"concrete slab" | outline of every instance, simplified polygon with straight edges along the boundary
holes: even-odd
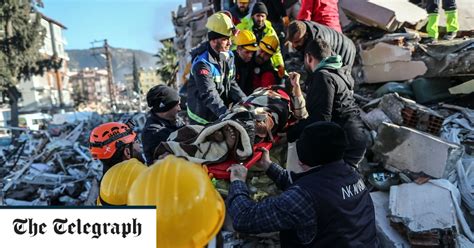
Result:
[[[407,0],[394,0],[390,1],[382,0],[370,0],[368,1],[383,8],[393,10],[396,16],[396,20],[401,23],[407,22],[412,25],[414,25],[422,21],[427,18],[427,13],[425,9],[421,8],[414,4],[413,4]]]
[[[365,123],[369,126],[371,130],[375,130],[375,132],[378,128],[383,122],[389,123],[393,122],[390,119],[381,109],[377,108],[369,112],[369,113],[362,115],[361,116]]]
[[[391,187],[389,201],[389,214],[391,222],[403,225],[406,229],[407,234],[410,238],[409,242],[413,245],[419,245],[423,244],[429,246],[438,245],[447,240],[453,240],[458,228],[456,213],[450,191],[447,189],[429,182],[421,185],[413,183],[403,184]]]
[[[469,81],[468,81],[459,85],[449,88],[449,92],[452,94],[469,94],[473,92],[474,92],[474,79]]]
[[[369,65],[384,64],[389,62],[404,61],[411,61],[411,53],[410,49],[381,42],[377,44],[371,49],[363,50],[360,54],[362,61],[362,65]]]
[[[339,4],[346,14],[348,16],[366,25],[380,28],[392,32],[401,27],[406,22],[415,25],[426,20],[427,14],[425,10],[411,3],[407,0],[395,0],[391,1],[383,0],[340,0]]]
[[[455,169],[456,163],[461,157],[462,153],[461,147],[455,144],[446,142],[437,137],[428,134],[411,128],[403,127],[393,124],[383,123],[379,128],[375,143],[372,150],[380,156],[384,163],[384,167],[388,170],[394,172],[401,172],[424,173],[434,178],[447,178],[448,174]]]
[[[378,64],[366,66],[363,66],[362,69],[364,76],[364,83],[378,83],[394,81],[403,81],[415,78],[416,77],[425,74],[428,68],[423,61],[396,61],[382,64]]]
[[[444,119],[441,115],[431,109],[417,103],[412,100],[401,97],[396,93],[383,95],[378,107],[388,116],[393,123],[409,127],[438,136],[444,120]]]
[[[370,193],[372,200],[374,204],[375,214],[375,222],[376,226],[377,236],[380,242],[381,247],[388,248],[406,248],[410,247],[408,241],[403,237],[391,226],[388,218],[389,202],[389,194],[385,192],[373,192]]]

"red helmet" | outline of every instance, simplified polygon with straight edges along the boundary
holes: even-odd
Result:
[[[90,144],[90,151],[94,159],[108,159],[112,157],[115,153],[118,147],[118,143],[129,144],[134,142],[136,138],[137,134],[127,125],[119,122],[110,122],[98,126],[92,130],[89,140]]]

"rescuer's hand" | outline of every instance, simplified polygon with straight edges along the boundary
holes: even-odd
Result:
[[[261,169],[265,171],[271,166],[272,162],[270,159],[269,152],[268,150],[262,147],[260,148],[257,149],[257,150],[262,152],[262,155],[260,159],[255,165],[256,167]]]
[[[300,74],[296,72],[290,72],[289,75],[290,82],[293,88],[293,95],[296,97],[298,97],[302,95],[302,93],[300,85]]]
[[[233,182],[237,180],[243,181],[244,182],[246,181],[247,173],[247,168],[245,167],[241,164],[233,164],[232,166],[227,169],[227,171],[230,171],[230,181]]]

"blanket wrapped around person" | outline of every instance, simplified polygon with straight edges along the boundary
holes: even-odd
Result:
[[[205,126],[197,125],[187,125],[172,133],[166,142],[162,142],[155,150],[155,160],[167,154],[173,154],[179,157],[183,157],[190,161],[206,165],[210,165],[220,163],[232,158],[239,162],[243,162],[253,156],[253,145],[259,142],[272,140],[274,135],[278,133],[284,132],[290,120],[295,118],[295,113],[294,109],[299,109],[301,106],[294,106],[295,102],[298,105],[305,104],[298,101],[293,101],[289,94],[281,87],[277,86],[272,86],[268,87],[256,89],[253,93],[231,108],[231,112],[215,122]]]

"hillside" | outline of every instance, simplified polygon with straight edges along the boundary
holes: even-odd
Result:
[[[135,53],[136,58],[138,66],[146,68],[151,67],[155,67],[156,62],[156,58],[150,53],[139,50],[128,49],[120,48],[111,48],[114,79],[116,82],[124,80],[124,74],[131,73],[132,69],[133,54]],[[82,69],[86,67],[92,68],[96,67],[101,68],[105,68],[106,63],[104,57],[100,56],[93,56],[92,50],[88,49],[72,49],[67,51],[70,58],[69,65],[69,70],[77,70]]]

